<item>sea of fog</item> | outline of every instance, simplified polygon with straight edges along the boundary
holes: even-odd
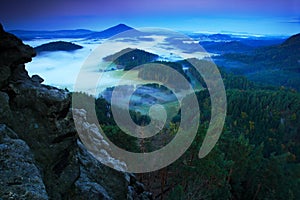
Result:
[[[86,40],[77,40],[66,38],[59,39],[39,39],[27,41],[23,42],[33,47],[35,47],[49,42],[60,41],[72,42],[77,44],[83,46],[83,48],[78,50],[68,52],[64,51],[43,52],[32,59],[32,62],[26,64],[26,68],[28,71],[30,76],[37,74],[44,79],[44,83],[50,85],[61,88],[66,88],[73,91],[74,84],[75,82],[81,67],[86,59],[90,54],[102,41]]]
[[[68,52],[64,51],[43,52],[33,58],[32,62],[26,64],[26,68],[28,71],[30,76],[37,74],[44,79],[44,84],[51,85],[62,89],[66,88],[71,91],[74,91],[77,82],[77,89],[88,91],[92,94],[102,91],[107,87],[115,86],[122,75],[123,72],[100,72],[100,69],[105,67],[102,62],[103,57],[113,54],[126,48],[135,48],[142,49],[149,52],[157,54],[160,56],[159,60],[174,61],[194,57],[199,58],[210,57],[208,53],[203,51],[196,41],[191,40],[190,38],[178,37],[169,37],[165,35],[144,35],[137,38],[128,37],[111,39],[72,39],[68,38],[54,39],[37,39],[23,42],[33,47],[50,42],[57,41],[62,41],[71,42],[83,46],[83,48],[78,50]],[[101,89],[98,88],[97,92],[94,90],[96,81]],[[123,82],[128,84],[132,83],[132,80],[124,81]],[[135,80],[134,84],[138,84],[139,80]],[[83,83],[78,87],[78,82]],[[132,79],[132,76],[127,76],[131,79]],[[101,78],[101,82],[97,80]]]

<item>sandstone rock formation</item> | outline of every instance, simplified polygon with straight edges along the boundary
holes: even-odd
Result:
[[[71,103],[71,94],[67,91],[42,84],[43,79],[38,76],[29,77],[24,64],[30,61],[35,54],[34,50],[12,34],[6,33],[0,24],[0,172],[0,199],[97,199],[151,199],[151,194],[145,192],[141,184],[137,182],[133,175],[114,170],[100,163],[87,151],[78,138],[73,121],[70,107]]]

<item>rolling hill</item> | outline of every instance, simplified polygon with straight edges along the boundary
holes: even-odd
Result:
[[[251,80],[264,85],[269,85],[282,86],[292,88],[300,91],[300,34],[297,34],[290,37],[280,44],[265,47],[261,47],[257,48],[250,52],[244,53],[227,53],[217,57],[215,59],[219,61],[222,60],[218,64],[226,67],[233,72],[245,75]],[[232,65],[236,65],[233,68]]]
[[[69,42],[59,41],[55,42],[52,42],[44,44],[41,45],[34,48],[37,53],[39,53],[49,51],[72,51],[83,48],[82,46]]]
[[[117,65],[120,65],[124,67],[124,70],[129,70],[137,66],[154,61],[155,60],[158,58],[158,55],[147,52],[143,50],[127,48],[122,50],[121,51],[111,55],[104,58],[105,61],[109,61],[113,62]]]
[[[273,69],[277,69],[291,71],[300,72],[300,53],[299,55],[300,49],[300,34],[292,36],[285,41],[279,45],[275,45],[271,46],[258,48],[253,51],[253,53],[247,54],[239,54],[241,53],[233,54],[225,54],[224,56],[226,59],[235,60],[252,65],[257,68]]]

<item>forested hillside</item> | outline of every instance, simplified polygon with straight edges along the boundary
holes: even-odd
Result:
[[[126,48],[112,55],[110,55],[104,58],[105,61],[110,61],[116,64],[117,65],[121,65],[124,69],[125,70],[129,70],[140,65],[151,62],[158,58],[158,55],[147,52],[143,50],[137,49]]]
[[[287,39],[279,45],[274,45],[270,46],[260,47],[248,52],[244,53],[232,53],[228,52],[216,57],[220,65],[224,65],[228,71],[231,71],[237,74],[241,74],[247,76],[251,80],[257,83],[264,85],[270,85],[281,86],[291,88],[300,91],[300,78],[299,80],[300,72],[300,34],[296,34]]]
[[[142,174],[138,175],[140,179],[155,195],[157,199],[191,199],[300,199],[300,194],[298,189],[300,185],[300,140],[299,136],[300,130],[300,94],[294,91],[282,88],[270,87],[261,87],[251,82],[244,77],[226,73],[222,70],[227,95],[228,109],[225,126],[220,139],[208,156],[202,159],[198,159],[198,152],[206,132],[210,118],[210,99],[208,91],[205,89],[197,93],[201,112],[201,124],[193,144],[181,158],[171,165],[156,172]],[[126,149],[137,152],[151,151],[158,148],[158,139],[168,143],[175,135],[181,112],[174,118],[172,123],[157,136],[143,140],[138,140],[123,133],[115,124],[112,118],[106,118],[112,115],[109,109],[109,105],[104,99],[96,99],[96,108],[99,119],[113,142]],[[138,113],[131,113],[134,120],[140,124],[148,124],[148,118]]]
[[[79,45],[70,42],[58,41],[56,42],[52,42],[40,45],[40,46],[35,47],[35,51],[38,53],[45,52],[50,51],[48,52],[55,51],[73,51],[78,49],[82,49],[83,47]]]

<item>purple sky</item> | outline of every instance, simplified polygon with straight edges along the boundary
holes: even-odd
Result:
[[[84,28],[98,30],[112,26],[119,23],[124,23],[134,27],[141,27],[150,26],[172,28],[176,30],[189,31],[207,31],[214,32],[227,31],[278,34],[291,34],[300,32],[300,0],[84,0],[28,0],[24,1],[14,0],[7,0],[1,3],[0,12],[0,20],[6,29],[33,29],[37,30],[46,29],[67,29]]]

